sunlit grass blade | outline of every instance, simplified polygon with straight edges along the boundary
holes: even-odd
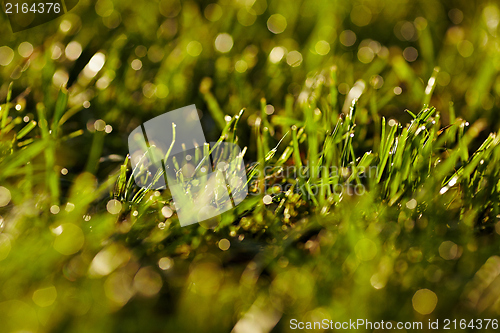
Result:
[[[37,123],[36,121],[32,120],[19,131],[16,135],[16,140],[20,140],[21,139],[29,133],[36,127]]]
[[[5,125],[6,127],[8,117],[9,115],[10,107],[10,103],[12,96],[12,92],[13,82],[11,82],[8,87],[6,102],[4,106],[0,108],[2,111],[1,121],[0,126],[0,130],[3,136]]]

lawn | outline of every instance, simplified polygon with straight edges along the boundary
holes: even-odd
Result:
[[[48,22],[14,33],[5,13],[0,14],[0,284],[0,333],[218,332],[251,333],[345,330],[342,324],[363,320],[360,332],[384,331],[376,325],[412,325],[398,331],[497,331],[500,312],[500,75],[500,5],[492,1],[377,0],[344,2],[323,0],[281,1],[270,0],[206,1],[153,0],[147,1],[83,0],[67,13]],[[181,227],[170,189],[139,188],[127,140],[130,133],[150,118],[195,103],[207,141],[237,144],[242,150],[249,195],[239,205],[217,217]]]

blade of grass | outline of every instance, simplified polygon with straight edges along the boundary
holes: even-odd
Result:
[[[4,107],[3,109],[1,121],[0,128],[2,135],[4,134],[4,129],[7,123],[7,121],[10,109],[10,103],[12,95],[12,91],[13,83],[12,81],[9,85],[8,89],[6,102]]]

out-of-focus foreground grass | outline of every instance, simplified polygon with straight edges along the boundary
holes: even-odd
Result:
[[[44,25],[12,35],[4,15],[0,26],[0,332],[251,332],[290,331],[289,320],[313,321],[354,319],[416,321],[440,318],[495,318],[500,314],[499,199],[500,148],[497,135],[500,85],[499,5],[486,1],[281,1],[251,0],[210,2],[146,1],[83,1],[72,12]],[[233,141],[246,148],[251,195],[239,206],[221,217],[218,225],[203,223],[180,228],[169,192],[142,191],[133,186],[127,154],[127,135],[140,123],[162,113],[193,103],[200,109],[207,138]],[[338,170],[337,174],[309,172],[314,169]],[[307,170],[303,175],[288,170]]]

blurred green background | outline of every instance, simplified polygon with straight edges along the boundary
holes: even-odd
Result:
[[[82,1],[70,12],[48,23],[13,34],[6,15],[0,15],[0,103],[10,99],[10,114],[2,104],[0,192],[0,332],[230,332],[289,332],[289,320],[359,319],[427,322],[427,318],[493,318],[499,316],[500,277],[496,210],[491,209],[486,231],[471,221],[482,220],[474,204],[490,200],[497,210],[498,188],[475,201],[435,199],[440,186],[420,195],[418,211],[411,201],[415,188],[404,193],[402,202],[394,205],[376,192],[339,202],[329,215],[292,200],[292,218],[276,214],[256,198],[214,230],[201,225],[180,228],[164,194],[152,191],[139,203],[118,196],[114,183],[128,152],[127,135],[142,122],[185,105],[197,104],[208,142],[217,140],[227,121],[244,109],[237,131],[239,146],[247,148],[246,161],[258,161],[281,140],[294,124],[299,128],[309,121],[302,105],[313,97],[326,117],[319,121],[331,130],[340,115],[348,112],[353,93],[362,90],[355,121],[363,136],[356,138],[352,148],[358,156],[379,145],[382,116],[406,125],[412,118],[407,109],[417,114],[427,97],[439,112],[441,128],[461,118],[484,129],[469,149],[476,150],[489,133],[499,130],[500,88],[500,7],[495,1],[323,1],[247,1]],[[303,158],[310,153],[311,141],[301,146]],[[28,135],[21,130],[36,120]],[[56,130],[58,139],[47,143]]]
[[[2,20],[2,62],[1,72],[4,79],[0,92],[0,97],[5,99],[8,83],[15,79],[14,96],[29,86],[31,91],[25,100],[29,105],[43,100],[46,105],[54,104],[60,84],[66,84],[71,88],[70,107],[90,100],[92,105],[78,115],[80,121],[102,119],[113,126],[116,134],[106,140],[111,152],[126,154],[122,138],[139,122],[172,109],[195,103],[202,112],[207,112],[206,99],[200,91],[211,91],[226,115],[236,115],[242,107],[247,109],[246,117],[260,108],[260,98],[265,97],[278,113],[284,107],[286,95],[299,96],[309,76],[336,65],[339,90],[342,98],[359,78],[365,81],[369,89],[376,90],[377,110],[405,122],[410,119],[403,109],[415,110],[420,108],[425,86],[436,65],[441,69],[432,103],[447,116],[448,104],[453,100],[457,112],[471,122],[483,116],[495,129],[499,90],[498,9],[494,2],[397,2],[373,1],[344,3],[332,1],[305,1],[298,3],[255,1],[239,1],[223,3],[164,1],[149,1],[141,4],[125,1],[117,2],[103,0],[93,3],[82,1],[75,10],[51,23],[15,34],[9,33],[8,21]],[[105,60],[104,68],[97,72],[83,69],[96,54],[103,56],[94,60]],[[205,119],[206,131],[212,129],[210,121]]]

